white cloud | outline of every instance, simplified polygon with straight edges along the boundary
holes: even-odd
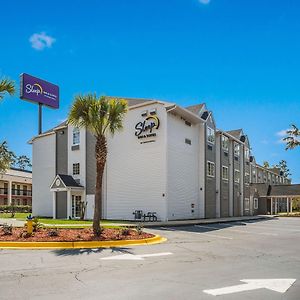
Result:
[[[197,0],[200,2],[198,3],[205,4],[209,4],[211,0]]]
[[[266,145],[269,144],[269,141],[265,139],[261,141],[261,143]]]
[[[280,137],[285,137],[287,135],[287,131],[290,129],[284,129],[279,131],[275,134]]]
[[[275,142],[278,144],[285,144],[285,141],[283,140],[287,135],[287,131],[290,129],[284,129],[282,130],[281,130],[277,132],[276,131],[276,136],[280,138]]]
[[[33,48],[37,50],[43,50],[46,48],[50,48],[55,41],[56,41],[55,38],[52,37],[48,35],[44,32],[40,32],[42,33],[34,33],[29,39],[30,42],[32,47]]]

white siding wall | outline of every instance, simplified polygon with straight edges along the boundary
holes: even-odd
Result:
[[[133,219],[133,211],[138,210],[142,210],[145,212],[156,212],[159,220],[166,220],[166,147],[165,143],[166,135],[166,112],[164,107],[159,104],[153,104],[129,111],[124,121],[124,128],[122,132],[117,134],[112,138],[108,136],[108,148],[107,169],[106,200],[104,205],[105,209],[105,214],[108,219]],[[157,109],[157,115],[160,120],[160,126],[156,133],[155,142],[150,143],[140,144],[144,139],[138,139],[135,135],[135,127],[136,123],[143,120],[141,113],[146,110],[150,110],[155,108]]]
[[[52,216],[52,212],[53,208],[52,203],[52,192],[50,192],[50,186],[55,176],[55,165],[56,145],[56,141],[55,134],[51,134],[34,140],[33,145],[32,174],[33,194],[32,203],[33,211],[33,215],[40,216]]]
[[[168,195],[168,219],[183,219],[198,218],[200,217],[199,202],[199,125],[187,126],[184,121],[179,117],[169,113],[168,116],[167,130],[168,134],[167,147],[167,164],[168,170],[167,175]],[[185,143],[186,138],[191,139],[191,145]],[[194,208],[192,208],[192,204],[194,204]]]

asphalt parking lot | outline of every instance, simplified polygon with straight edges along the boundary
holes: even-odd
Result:
[[[180,227],[151,229],[150,231],[167,237],[169,241],[158,245],[108,249],[76,250],[0,250],[0,299],[173,299],[295,299],[300,300],[300,218],[280,218],[268,220],[252,221]]]

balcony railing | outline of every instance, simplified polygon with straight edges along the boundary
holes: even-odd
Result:
[[[32,191],[30,190],[12,189],[12,195],[23,196],[32,196]]]
[[[6,188],[0,188],[0,195],[7,195],[8,193],[8,189]]]
[[[12,193],[10,193],[14,196],[22,196],[31,197],[32,195],[32,191],[30,190],[13,189],[12,189]],[[0,188],[0,195],[8,195],[8,188]]]

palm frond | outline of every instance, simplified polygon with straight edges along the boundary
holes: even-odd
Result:
[[[5,79],[0,80],[0,100],[3,99],[5,93],[9,93],[7,94],[12,95],[15,93],[15,85],[14,81],[13,81],[9,79],[3,78]]]

